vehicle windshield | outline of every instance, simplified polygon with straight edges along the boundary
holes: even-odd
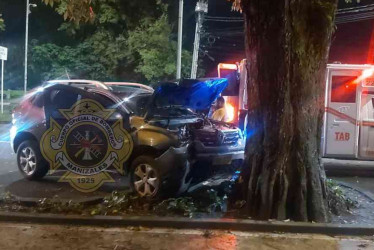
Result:
[[[160,106],[153,109],[152,114],[153,112],[153,117],[166,118],[175,117],[181,117],[185,118],[190,117],[196,117],[196,113],[192,111],[192,110],[188,108],[183,106],[170,105],[168,106]]]
[[[130,97],[123,97],[125,106],[133,113],[138,116],[144,116],[147,110],[147,108],[151,100],[152,96],[153,95],[145,94],[141,94]]]

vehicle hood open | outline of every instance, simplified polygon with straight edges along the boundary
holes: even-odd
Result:
[[[155,90],[153,98],[153,103],[155,107],[181,106],[195,110],[201,110],[208,109],[226,87],[227,87],[228,83],[227,79],[223,78],[208,78],[204,79],[183,79],[176,83],[172,82],[165,82],[159,83],[153,86]]]

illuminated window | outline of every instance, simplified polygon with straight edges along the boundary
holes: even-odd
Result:
[[[351,103],[355,103],[356,101],[356,92],[357,84],[354,83],[354,80],[358,77],[354,76],[332,76],[332,83],[331,98],[331,102]]]

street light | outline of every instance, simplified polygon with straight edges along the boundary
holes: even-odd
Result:
[[[25,62],[24,79],[24,91],[26,94],[27,90],[27,74],[28,56],[27,58],[28,52],[28,30],[29,16],[30,12],[31,14],[30,7],[37,7],[37,5],[35,4],[31,4],[30,5],[29,0],[26,0],[26,24],[25,41]]]
[[[177,69],[176,78],[179,79],[181,78],[182,53],[182,46],[183,20],[183,8],[184,2],[183,0],[179,0],[179,9],[178,28],[178,36],[177,55]]]

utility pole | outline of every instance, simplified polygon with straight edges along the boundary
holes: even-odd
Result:
[[[195,10],[197,17],[195,33],[195,37],[193,54],[193,58],[191,72],[191,79],[195,79],[197,74],[198,60],[200,44],[200,40],[201,32],[204,16],[208,11],[208,2],[203,0],[199,0],[197,3]]]
[[[5,47],[0,46],[0,51],[1,69],[1,113],[2,115],[4,111],[3,107],[4,105],[3,101],[4,95],[4,61],[7,60],[8,53],[8,49]]]
[[[182,44],[183,26],[183,8],[184,2],[183,0],[179,0],[179,10],[178,29],[178,43],[177,62],[177,68],[176,79],[180,79],[181,78],[181,74],[182,56]]]
[[[37,7],[37,5],[35,4],[31,4],[30,5],[29,0],[26,0],[26,23],[25,40],[25,61],[24,78],[24,91],[26,94],[27,90],[27,81],[28,77],[27,75],[28,57],[28,38],[29,14],[31,13],[30,8],[31,7]]]

